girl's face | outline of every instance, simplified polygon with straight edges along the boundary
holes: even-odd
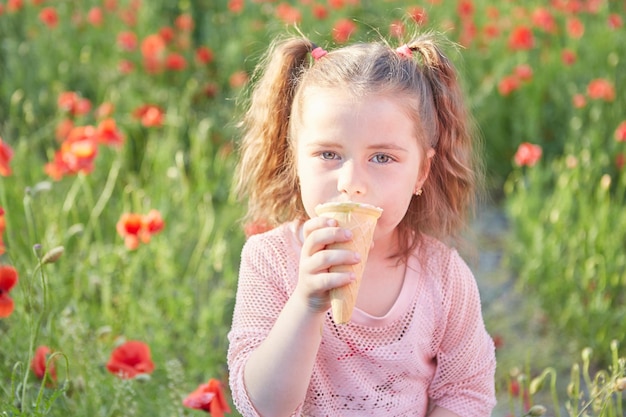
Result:
[[[416,190],[420,189],[428,174],[430,161],[435,151],[430,148],[425,155],[415,135],[416,127],[397,99],[383,95],[368,96],[358,100],[343,90],[315,89],[308,91],[303,103],[301,120],[295,136],[298,175],[304,207],[310,217],[316,216],[314,209],[320,203],[352,201],[369,204],[383,208],[374,236],[375,240],[386,240],[391,238],[396,227],[405,215],[412,197]],[[422,167],[424,160],[427,166]]]

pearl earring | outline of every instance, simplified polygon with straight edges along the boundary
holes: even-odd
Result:
[[[421,196],[423,191],[422,188],[420,188],[416,190],[414,194],[417,196]]]

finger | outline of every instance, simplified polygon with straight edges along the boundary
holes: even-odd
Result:
[[[332,267],[344,265],[355,265],[361,262],[361,257],[359,253],[345,249],[327,249],[316,252],[305,261],[307,264],[307,270],[313,273],[320,273],[328,270]]]
[[[305,240],[313,231],[323,228],[330,227],[335,227],[338,225],[336,220],[328,218],[322,217],[316,217],[306,221],[303,225],[303,235]]]

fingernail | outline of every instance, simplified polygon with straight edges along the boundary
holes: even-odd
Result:
[[[345,232],[345,237],[350,239],[351,237],[352,239],[352,235],[353,235],[351,231],[347,229],[345,229],[344,234]]]
[[[327,221],[327,225],[331,227],[333,227],[337,225],[337,223],[335,219],[328,219]]]
[[[358,252],[354,252],[354,256],[355,260],[359,261],[361,260],[361,256]]]

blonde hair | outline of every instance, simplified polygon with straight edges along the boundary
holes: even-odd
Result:
[[[309,54],[316,46],[304,37],[291,38],[275,42],[258,68],[260,78],[256,81],[242,125],[241,157],[236,174],[236,190],[239,196],[248,198],[248,210],[245,220],[249,222],[263,222],[272,226],[294,219],[305,220],[307,216],[302,204],[295,166],[295,143],[303,103],[310,88],[332,88],[347,91],[359,98],[381,95],[396,98],[415,122],[417,137],[423,149],[433,148],[435,152],[421,196],[414,196],[406,214],[399,226],[401,255],[406,255],[419,243],[413,236],[423,233],[441,238],[454,237],[465,227],[469,208],[473,206],[481,172],[472,120],[465,106],[456,71],[450,61],[442,52],[432,34],[416,36],[407,45],[414,57],[406,57],[383,42],[353,44],[330,52],[314,63]]]

